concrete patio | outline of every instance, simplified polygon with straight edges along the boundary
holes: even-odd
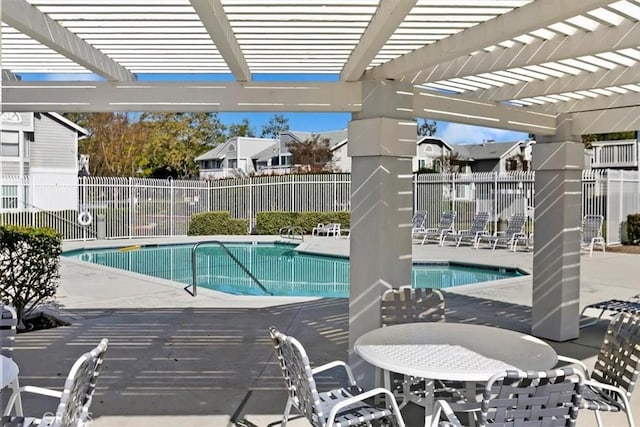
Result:
[[[57,309],[72,321],[70,326],[18,335],[15,358],[20,367],[20,384],[60,388],[71,365],[77,356],[95,345],[103,337],[109,338],[110,346],[92,409],[95,426],[172,426],[176,425],[249,426],[277,426],[286,400],[283,383],[267,333],[268,326],[275,325],[302,341],[315,365],[338,359],[347,360],[348,330],[348,300],[268,297],[241,297],[200,289],[198,297],[193,298],[178,284],[63,258]],[[531,275],[518,278],[446,290],[447,321],[486,324],[529,333],[531,312]],[[613,297],[626,298],[639,293],[640,259],[637,255],[594,253],[593,257],[584,254],[581,259],[581,306]],[[413,261],[446,260],[517,267],[531,271],[533,254],[524,252],[513,253],[503,250],[442,247],[413,245]],[[606,326],[606,320],[583,330],[579,339],[562,343],[549,343],[561,354],[576,357],[592,364]],[[306,238],[299,250],[346,255],[349,249],[348,239]],[[37,414],[55,410],[55,400],[29,397],[24,402],[26,413]],[[421,426],[421,409],[410,405],[403,412],[409,426]],[[81,247],[113,245],[130,245],[131,241],[65,243],[65,250]],[[578,426],[596,426],[593,413],[580,413]],[[611,426],[625,425],[624,416],[605,414],[603,419]],[[640,413],[640,397],[637,392],[631,401],[636,413]],[[240,240],[273,240],[268,237],[243,236]],[[302,419],[290,425],[307,425]]]

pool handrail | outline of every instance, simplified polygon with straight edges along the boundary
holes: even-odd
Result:
[[[195,243],[192,249],[191,259],[192,273],[192,284],[185,287],[184,290],[194,297],[197,297],[197,280],[196,257],[196,251],[199,246],[205,244],[218,244],[224,251],[267,295],[274,296],[271,292],[267,290],[264,286],[247,268],[224,244],[224,243],[218,240],[208,240]],[[187,290],[192,286],[192,291]]]
[[[286,238],[288,239],[297,240],[299,235],[299,240],[304,241],[304,230],[302,227],[289,225],[279,229],[279,233],[280,237]]]

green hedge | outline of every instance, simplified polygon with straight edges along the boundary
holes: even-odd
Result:
[[[633,244],[640,244],[640,213],[636,214],[631,214],[627,216],[627,228],[629,241]]]
[[[188,229],[188,235],[243,235],[247,234],[248,226],[248,221],[243,219],[236,219],[232,218],[229,212],[223,211],[214,211],[194,214],[191,218]]]
[[[265,212],[258,212],[256,216],[256,233],[262,235],[277,235],[280,229],[287,226],[298,226],[302,228],[306,234],[310,234],[313,228],[319,223],[327,224],[328,223],[340,223],[342,228],[350,228],[350,211],[324,212]]]
[[[15,308],[20,322],[42,303],[55,295],[58,285],[62,235],[52,228],[44,228],[22,227],[9,225],[0,227],[0,301]]]

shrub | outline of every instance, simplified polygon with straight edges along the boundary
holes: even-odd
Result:
[[[633,244],[640,244],[640,213],[636,214],[632,214],[627,216],[627,228],[629,241]]]
[[[51,228],[38,228],[11,226],[0,226],[0,299],[3,303],[11,305],[17,310],[19,324],[42,303],[47,299],[54,296],[58,287],[61,247],[61,234]]]
[[[308,235],[318,223],[340,223],[342,228],[350,228],[350,211],[324,212],[264,212],[258,212],[256,216],[256,229],[258,234],[269,235],[274,235],[279,233],[280,228],[292,225],[301,227]]]
[[[229,212],[223,211],[215,211],[213,212],[206,212],[194,214],[191,218],[188,230],[188,235],[242,235],[247,234],[248,226],[248,220],[236,219],[232,218]]]

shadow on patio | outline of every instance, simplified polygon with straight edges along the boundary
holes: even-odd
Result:
[[[314,364],[320,364],[337,359],[346,360],[348,340],[348,301],[344,299],[323,299],[315,301],[260,309],[230,309],[210,308],[73,310],[77,320],[70,326],[18,335],[15,357],[21,369],[21,384],[60,388],[71,365],[77,356],[94,346],[103,337],[109,338],[110,345],[92,408],[97,425],[112,425],[100,423],[102,417],[123,416],[152,416],[159,420],[164,416],[219,415],[238,425],[267,425],[278,422],[286,400],[282,379],[267,331],[268,326],[273,325],[298,338],[305,346]],[[486,324],[527,332],[530,327],[530,307],[447,293],[447,321]],[[583,332],[583,337],[573,343],[551,343],[560,353],[583,359],[596,355],[604,331],[605,321]],[[25,412],[35,414],[55,410],[55,401],[29,397],[25,402]]]

